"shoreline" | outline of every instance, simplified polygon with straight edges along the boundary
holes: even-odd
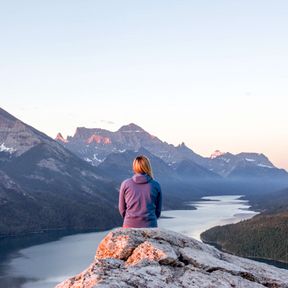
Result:
[[[9,267],[7,263],[8,263],[7,260],[9,260],[9,254],[15,257],[10,253],[14,253],[14,251],[23,250],[21,249],[36,246],[50,242],[61,240],[61,238],[65,238],[67,236],[76,236],[78,234],[91,233],[104,232],[108,230],[103,230],[92,228],[88,229],[49,229],[35,233],[23,234],[21,236],[17,235],[11,236],[0,239],[1,243],[1,244],[5,244],[1,247],[0,255],[4,257],[2,262],[3,266],[2,268]],[[217,199],[201,199],[202,197],[194,201],[190,201],[182,204],[184,204],[184,205],[189,203],[190,205],[185,207],[187,208],[185,209],[181,209],[184,215],[188,215],[189,214],[190,215],[188,211],[189,210],[193,213],[195,213],[191,211],[196,210],[201,210],[201,207],[197,207],[196,202],[202,202],[204,203],[213,205],[214,201],[216,205],[218,207],[216,203],[220,203],[221,201],[219,200],[215,201]],[[165,212],[172,211],[178,211],[173,209],[168,209],[166,210],[161,210],[163,211],[163,215],[161,218],[168,223],[169,219],[170,219],[173,220],[169,225],[166,229],[171,229],[168,227],[171,227],[171,223],[175,223],[173,219],[170,218],[176,218],[176,220],[178,216],[174,217],[175,216],[171,217],[170,213],[167,214],[169,215],[165,215]],[[243,195],[235,195],[231,194],[233,195],[210,195],[214,198],[215,197],[222,197],[224,196],[224,199],[227,199],[225,196],[229,196],[233,198],[234,199],[238,199]],[[18,275],[12,275],[8,275],[11,279],[8,281],[18,281],[17,279]],[[187,227],[184,226],[185,232],[187,232],[189,228],[189,221],[187,224],[185,218],[180,221],[184,221]],[[50,256],[47,253],[48,256],[43,255],[45,257],[49,259]],[[42,280],[41,276],[37,281],[42,281],[44,278]],[[246,201],[248,205],[245,204],[245,206],[248,206],[250,202]],[[68,242],[72,240],[69,240],[68,239],[64,241],[69,241],[64,243],[70,243]],[[186,235],[186,234],[182,232],[176,231],[177,232]],[[25,274],[19,274],[21,278]],[[57,246],[57,242],[56,244],[52,244],[52,246]],[[200,231],[205,230],[205,228],[206,227],[201,227],[204,228]],[[230,198],[228,197],[228,202],[230,202]],[[210,197],[211,196],[203,196],[204,197]],[[234,204],[232,200],[232,202],[232,207]],[[195,225],[197,225],[197,221],[196,220]],[[93,245],[93,249],[95,249],[94,244]],[[54,273],[57,275],[58,271]],[[179,214],[180,219],[181,219],[181,215]],[[194,237],[195,239],[194,235],[189,237]],[[30,280],[27,280],[28,284]],[[113,227],[109,229],[116,228],[114,227]],[[217,208],[217,212],[218,210],[220,208]],[[191,217],[189,215],[189,220]],[[87,238],[85,235],[85,239]],[[165,227],[161,227],[164,228],[165,230]],[[41,257],[44,259],[43,256]],[[192,228],[191,225],[190,228]],[[207,213],[209,212],[204,212]],[[89,235],[88,238],[90,237]],[[83,237],[82,240],[84,239]],[[3,273],[4,269],[2,272]],[[1,270],[0,273],[1,275]],[[50,280],[52,281],[49,277]]]
[[[0,237],[0,241],[8,239],[12,239],[23,238],[31,236],[38,236],[53,233],[57,234],[58,233],[63,233],[63,234],[68,236],[70,235],[74,235],[82,233],[101,232],[105,231],[110,230],[117,227],[116,225],[115,227],[111,227],[106,229],[93,228],[73,229],[62,228],[54,229],[46,229],[38,231],[26,232],[21,233],[17,234],[1,234]]]
[[[32,236],[37,235],[42,235],[50,233],[55,233],[59,232],[59,233],[63,232],[64,236],[75,235],[80,233],[101,232],[111,230],[120,226],[114,226],[100,229],[96,227],[82,228],[60,228],[42,229],[38,231],[23,232],[15,234],[0,234],[0,241],[7,239],[12,239]],[[195,202],[220,202],[220,200],[210,199],[204,199],[210,197],[216,197],[227,196],[229,195],[223,194],[225,195],[221,195],[199,196],[201,198],[183,202],[181,206],[173,209],[169,208],[161,211],[161,212],[180,210],[198,210],[197,205],[196,207]],[[236,199],[247,201],[249,205],[251,204],[249,199],[245,199],[245,195],[238,195],[230,194],[229,196],[240,196]],[[247,210],[258,212],[257,210],[253,210],[252,206],[248,206]],[[166,216],[162,217],[159,217],[164,219]]]
[[[274,266],[278,268],[282,268],[283,269],[288,270],[288,260],[286,263],[285,261],[268,258],[259,257],[255,256],[248,256],[238,255],[230,251],[225,249],[219,244],[211,241],[208,241],[204,240],[201,236],[201,241],[206,244],[210,245],[214,247],[220,251],[231,255],[248,259],[268,264]],[[274,264],[273,264],[269,262],[274,262]],[[278,264],[279,266],[276,265]],[[284,267],[285,265],[285,269]]]
[[[0,234],[0,241],[4,240],[5,239],[12,239],[37,235],[42,235],[52,233],[58,233],[64,232],[62,233],[68,236],[69,235],[74,235],[82,233],[101,232],[107,231],[116,228],[120,226],[111,226],[113,227],[101,228],[94,227],[84,228],[60,228],[42,229],[38,231],[23,232],[15,234]],[[181,210],[197,210],[197,207],[190,205],[189,206],[190,202],[184,202],[180,209],[170,209],[162,210],[162,212],[168,211]],[[159,217],[162,218],[166,218],[164,215],[163,217]],[[201,198],[198,200],[194,200],[198,202]]]
[[[109,227],[100,229],[96,227],[82,228],[60,228],[42,229],[38,231],[22,232],[18,234],[0,234],[0,242],[2,241],[15,239],[32,237],[43,236],[51,234],[55,234],[55,237],[59,232],[59,239],[62,237],[75,235],[85,233],[101,232],[108,231],[115,228],[120,227],[118,226]],[[207,202],[220,202],[220,200],[210,199],[204,199],[210,197],[215,197],[228,196],[224,194],[225,195],[217,195],[203,196],[196,200],[183,202],[181,209],[166,209],[161,211],[164,213],[167,211],[188,210],[196,210],[200,209],[194,204],[200,201]],[[244,199],[246,195],[235,195],[240,197],[236,199],[247,201],[250,206],[249,199]],[[173,219],[174,217],[165,216],[161,216],[160,219]],[[252,205],[247,208],[248,211],[257,211],[252,209]],[[236,196],[231,194],[230,196]]]

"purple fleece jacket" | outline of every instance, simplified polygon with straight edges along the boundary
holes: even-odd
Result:
[[[161,188],[158,182],[152,179],[149,175],[145,174],[136,174],[131,178],[127,179],[123,181],[120,188],[119,199],[119,211],[124,220],[123,226],[131,228],[136,228],[157,227],[157,218],[159,218],[161,213],[162,199],[162,195]]]

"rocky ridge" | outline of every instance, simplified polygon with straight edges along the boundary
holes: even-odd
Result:
[[[183,143],[177,147],[162,141],[157,137],[152,135],[136,124],[131,123],[128,125],[122,126],[120,129],[114,132],[99,128],[91,128],[79,127],[77,128],[74,136],[69,136],[65,139],[57,135],[56,140],[81,158],[93,165],[97,166],[107,159],[107,156],[113,153],[122,153],[128,150],[131,151],[137,151],[142,148],[144,148],[167,163],[171,164],[182,161],[182,160],[187,158],[196,162],[201,162],[206,161],[203,157],[195,153]]]
[[[115,287],[211,287],[276,287],[288,287],[288,271],[271,266],[221,252],[214,248],[189,237],[170,231],[162,229],[128,229],[118,228],[109,233],[98,246],[94,262],[83,272],[57,285],[56,288],[66,288]]]
[[[196,153],[183,143],[177,146],[168,143],[151,134],[132,122],[131,124],[123,126],[118,130],[114,132],[99,128],[92,128],[78,127],[75,132],[74,136],[69,136],[65,140],[60,132],[56,138],[57,142],[63,145],[79,157],[88,162],[94,166],[98,166],[105,162],[111,155],[134,152],[144,149],[166,163],[173,170],[182,165],[187,166],[187,160],[194,166],[190,174],[191,176],[197,167],[198,173],[200,169],[206,176],[212,173],[225,178],[269,178],[288,181],[288,173],[283,169],[279,169],[264,155],[260,153],[241,153],[237,154],[227,153],[223,153],[217,149],[210,157],[204,157]]]
[[[61,148],[61,146],[59,145],[45,134],[26,124],[4,110],[0,108],[0,152],[11,154],[15,157],[20,156],[32,148],[42,143],[48,144],[51,146]]]

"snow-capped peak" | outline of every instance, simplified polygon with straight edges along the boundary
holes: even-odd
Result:
[[[261,163],[259,164],[257,164],[257,166],[265,168],[270,168],[270,169],[274,168],[274,167],[270,165],[266,165]]]

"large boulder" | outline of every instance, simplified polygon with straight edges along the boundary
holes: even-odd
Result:
[[[288,287],[288,271],[276,267],[231,255],[221,252],[213,247],[178,233],[158,228],[146,229],[128,229],[118,228],[109,233],[98,246],[94,262],[83,272],[59,284],[55,288],[128,287],[152,287],[210,287],[241,287],[245,288],[254,287]]]

